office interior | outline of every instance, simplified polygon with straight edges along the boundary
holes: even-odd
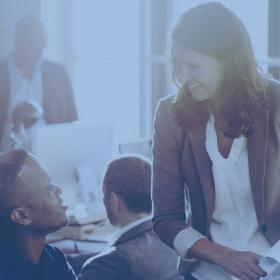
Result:
[[[53,237],[65,241],[59,245],[66,250],[77,253],[98,252],[103,248],[103,242],[113,230],[106,221],[105,211],[102,204],[102,194],[100,186],[103,172],[107,162],[121,153],[132,152],[151,158],[151,145],[154,111],[160,98],[176,92],[176,88],[172,83],[168,58],[168,35],[174,23],[182,12],[201,3],[210,2],[203,0],[32,0],[0,0],[0,56],[1,60],[8,56],[11,51],[15,26],[18,19],[27,14],[34,14],[42,20],[48,35],[48,45],[44,52],[44,57],[61,64],[66,68],[72,83],[79,119],[74,123],[42,127],[38,136],[36,151],[40,160],[44,163],[62,187],[75,225],[71,229],[71,235],[66,228]],[[253,1],[234,0],[218,0],[233,10],[244,22],[250,34],[256,58],[261,69],[279,80],[280,52],[280,4],[278,0]]]

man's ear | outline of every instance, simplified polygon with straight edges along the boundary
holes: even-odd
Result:
[[[10,216],[11,220],[18,224],[26,226],[30,225],[32,222],[32,221],[29,216],[28,211],[25,207],[19,207],[21,208],[17,208],[13,209]]]
[[[121,205],[121,201],[119,196],[116,193],[112,192],[110,194],[110,203],[113,210],[117,210],[119,209]]]

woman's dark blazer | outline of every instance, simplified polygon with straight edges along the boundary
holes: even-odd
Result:
[[[215,204],[215,189],[211,166],[211,161],[205,147],[205,138],[206,122],[194,128],[186,130],[178,123],[174,106],[174,96],[170,96],[161,100],[157,108],[154,124],[153,147],[153,181],[154,229],[162,241],[171,247],[175,238],[179,231],[191,226],[210,239],[209,229]],[[250,179],[252,188],[252,193],[258,221],[262,232],[269,243],[273,244],[280,239],[280,83],[269,79],[267,93],[269,98],[267,107],[262,107],[258,109],[253,131],[247,138],[247,143]],[[187,223],[185,214],[188,203],[191,208],[191,222]]]

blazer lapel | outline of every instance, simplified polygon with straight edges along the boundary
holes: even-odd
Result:
[[[257,216],[260,223],[263,219],[264,201],[264,189],[265,171],[267,151],[268,146],[269,126],[269,111],[265,108],[259,108],[256,119],[253,131],[248,137],[248,157],[249,171],[253,197],[255,205]]]
[[[248,156],[249,172],[252,189],[252,193],[256,209],[256,211],[259,221],[262,221],[262,218],[264,206],[264,190],[265,168],[268,143],[269,125],[269,111],[265,108],[259,108],[258,110],[253,132],[247,137],[248,141]],[[198,127],[187,131],[193,152],[198,175],[199,175],[207,211],[207,224],[209,227],[215,203],[215,190],[212,171],[212,164],[205,147],[206,131],[206,126],[207,122],[205,122]]]
[[[207,228],[209,228],[211,221],[212,214],[214,209],[215,201],[215,191],[212,170],[212,164],[208,154],[206,150],[205,142],[206,138],[206,122],[205,122],[196,128],[188,130],[187,131],[193,152],[196,167],[200,180],[201,184],[207,211]]]

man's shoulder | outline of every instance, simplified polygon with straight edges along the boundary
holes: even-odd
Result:
[[[72,269],[69,265],[62,251],[55,247],[49,245],[45,245],[41,257],[39,266],[45,268],[42,274],[49,273],[56,279],[63,279],[76,280],[76,277]],[[2,280],[31,279],[33,273],[35,268],[33,263],[29,261],[25,258],[17,254],[11,255],[13,254],[7,254],[7,250],[5,255],[5,251],[0,256],[1,261],[0,264],[0,279]],[[15,252],[16,248],[13,248],[11,252]]]
[[[54,246],[47,244],[46,244],[44,248],[48,253],[50,255],[55,258],[55,257],[64,258],[65,258],[65,256],[63,252],[58,248]]]
[[[60,71],[58,72],[64,71],[62,72],[66,71],[64,66],[60,64],[53,61],[47,59],[43,59],[42,64],[44,66],[42,66],[45,71],[57,71],[55,72]]]
[[[125,254],[122,253],[117,247],[113,246],[94,256],[87,260],[85,264],[84,263],[84,267],[93,265],[97,263],[113,263],[111,262],[126,264],[124,265],[129,265],[129,262]]]
[[[96,256],[93,257],[88,260],[83,267],[80,280],[101,279],[107,280],[120,279],[122,280],[127,279],[133,279],[137,274],[142,279],[146,279],[150,275],[177,275],[176,268],[177,258],[176,254],[159,240],[155,233],[151,229],[151,231],[142,232],[132,238],[109,249]]]
[[[72,268],[68,262],[63,252],[58,248],[57,247],[46,244],[44,248],[45,264],[45,265],[49,265],[52,270],[57,270],[52,272],[56,273],[55,274],[64,276],[68,277],[69,280],[72,279],[76,279],[76,278],[75,274]]]
[[[65,255],[64,254],[59,248],[46,244],[43,251],[42,256],[44,256],[44,259],[47,260],[47,264],[57,267],[60,269],[69,268],[69,265]]]
[[[7,273],[4,271],[0,271],[0,279],[3,280],[1,279],[6,280],[16,280],[14,277],[14,275],[12,275],[8,273]],[[1,267],[0,265],[0,269],[3,269]]]
[[[149,221],[136,226],[121,235],[115,243],[115,245],[108,248],[106,250],[95,256],[90,258],[84,265],[82,270],[82,274],[92,272],[92,276],[96,276],[96,274],[101,272],[107,275],[111,275],[116,274],[115,276],[119,276],[118,273],[122,273],[122,278],[127,277],[132,274],[134,269],[133,264],[135,263],[134,258],[134,254],[141,246],[145,244],[145,237],[151,230],[151,226]]]
[[[130,279],[132,273],[132,269],[129,260],[126,255],[121,253],[116,247],[111,247],[99,254],[87,260],[82,269],[81,272],[80,280],[91,279]]]
[[[141,254],[148,259],[149,258],[151,258],[155,256],[156,252],[160,251],[164,255],[161,257],[163,257],[171,253],[173,254],[173,250],[172,250],[160,241],[160,240],[156,234],[153,230],[148,230],[150,231],[143,232],[133,238],[117,246],[117,251],[122,254],[125,255],[127,254],[128,258],[133,258],[135,254],[136,255],[136,259]],[[159,258],[162,256],[158,256]]]

